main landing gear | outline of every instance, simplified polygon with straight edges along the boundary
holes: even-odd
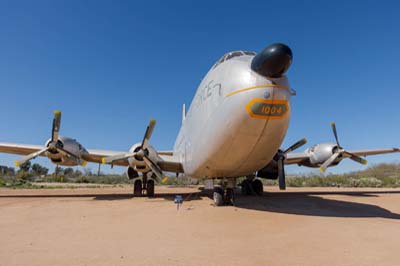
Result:
[[[222,186],[217,186],[214,188],[213,199],[216,206],[229,205],[234,205],[235,203],[235,196],[234,189],[236,186],[236,178],[231,178],[227,179],[227,182],[223,182]]]
[[[234,189],[236,186],[236,178],[229,178],[223,180],[221,185],[214,187],[213,199],[216,206],[229,205],[235,205],[235,196]],[[260,179],[255,179],[254,175],[245,177],[247,178],[241,182],[241,190],[243,195],[256,195],[261,196],[263,193],[263,185]]]
[[[148,179],[147,174],[143,174],[143,175],[142,179],[137,179],[134,181],[133,194],[135,196],[141,196],[145,194],[149,197],[154,197],[154,193],[155,183],[153,178]]]
[[[242,181],[241,186],[241,191],[243,195],[256,195],[261,196],[263,193],[263,185],[261,181],[261,180],[253,178],[255,177],[253,176],[247,176],[245,180]]]

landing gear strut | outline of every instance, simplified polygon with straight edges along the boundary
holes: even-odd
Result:
[[[236,186],[236,178],[229,178],[226,183],[227,184],[222,184],[221,186],[217,186],[214,188],[213,199],[216,206],[229,205],[234,205],[235,203],[235,196],[234,189]]]
[[[141,196],[145,194],[149,197],[154,197],[155,183],[153,179],[151,178],[148,179],[148,178],[147,174],[143,174],[143,175],[142,179],[136,179],[134,182],[134,187],[133,192],[134,196]]]

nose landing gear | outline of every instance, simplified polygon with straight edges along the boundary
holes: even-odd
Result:
[[[226,184],[222,184],[221,186],[217,186],[214,188],[213,199],[216,206],[230,205],[234,206],[235,202],[235,196],[234,189],[236,186],[236,178],[228,178]]]

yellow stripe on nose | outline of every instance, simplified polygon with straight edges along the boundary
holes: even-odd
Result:
[[[258,89],[270,87],[274,87],[288,90],[289,91],[291,90],[287,87],[282,85],[272,84],[264,84],[262,85],[258,85],[246,88],[236,90],[225,95],[225,97],[229,97],[236,94],[246,91],[252,90],[254,89]]]

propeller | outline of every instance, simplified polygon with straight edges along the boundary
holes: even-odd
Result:
[[[339,142],[338,137],[336,126],[334,122],[332,122],[331,125],[332,130],[336,141],[337,147],[335,148],[333,153],[331,157],[326,160],[320,167],[320,171],[323,172],[339,157],[344,157],[349,158],[354,161],[361,164],[367,164],[367,160],[357,155],[351,153],[347,151],[341,146]]]
[[[165,183],[168,178],[163,176],[162,171],[156,163],[152,161],[148,155],[148,151],[149,141],[153,132],[157,120],[151,119],[147,127],[142,141],[138,151],[121,154],[116,155],[102,158],[102,164],[112,164],[116,161],[130,159],[128,158],[134,157],[142,159],[155,175],[160,182]]]
[[[51,138],[46,147],[36,152],[26,155],[15,161],[16,168],[35,158],[43,154],[48,151],[56,153],[58,152],[64,155],[74,159],[77,163],[83,166],[86,166],[87,162],[83,160],[74,154],[66,150],[60,145],[59,138],[59,133],[61,122],[61,111],[58,110],[54,111],[54,116],[52,125]]]
[[[307,143],[306,137],[302,139],[292,145],[284,151],[280,150],[278,152],[278,158],[277,162],[278,166],[278,176],[279,186],[280,190],[285,190],[286,188],[285,172],[284,167],[284,161],[286,158],[287,154],[297,149]]]

